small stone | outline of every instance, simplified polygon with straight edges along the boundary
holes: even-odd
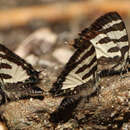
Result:
[[[47,28],[42,28],[33,33],[22,42],[15,52],[15,53],[24,58],[30,54],[34,54],[39,56],[40,55],[43,53],[47,53],[47,52],[51,51],[51,50],[54,45],[55,42],[56,44],[57,37],[58,36],[49,29]]]
[[[52,67],[56,66],[56,63],[55,62],[44,59],[42,59],[38,61],[38,64],[42,66],[45,66]]]
[[[59,48],[54,51],[52,55],[54,56],[52,57],[55,57],[59,62],[63,64],[67,63],[67,62],[72,55],[73,53],[74,52],[69,49],[64,47],[65,48],[61,47],[63,48]]]
[[[36,56],[32,54],[32,55],[27,56],[25,59],[27,62],[34,66],[36,65],[38,61],[38,57],[36,57]]]

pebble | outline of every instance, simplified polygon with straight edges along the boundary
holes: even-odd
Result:
[[[50,51],[51,51],[52,48],[56,42],[58,36],[48,28],[42,28],[38,30],[33,33],[24,40],[16,50],[15,53],[20,56],[24,58],[30,54],[30,53],[32,54],[41,55],[42,53],[46,53]]]
[[[57,65],[55,62],[43,59],[42,59],[38,61],[38,64],[42,66],[44,66],[53,67]]]
[[[61,48],[59,48],[54,51],[52,55],[53,55],[53,57],[57,59],[60,63],[65,64],[66,64],[70,57],[71,57],[73,53],[74,52],[69,49],[64,47]]]
[[[32,54],[28,56],[24,59],[33,66],[37,65],[38,59],[38,57]]]

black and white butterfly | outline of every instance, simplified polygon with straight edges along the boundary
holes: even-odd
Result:
[[[99,79],[99,75],[97,74],[102,70],[98,69],[98,64],[103,65],[103,66],[105,70],[122,71],[126,69],[128,63],[127,59],[129,58],[129,48],[128,37],[126,29],[123,21],[118,13],[114,12],[110,12],[99,18],[89,27],[85,29],[80,33],[78,38],[74,40],[74,44],[73,45],[76,50],[75,52],[66,65],[64,69],[57,79],[55,83],[54,82],[53,87],[50,91],[51,94],[55,96],[68,95],[63,100],[57,110],[52,113],[51,116],[50,120],[55,123],[67,121],[70,117],[73,111],[79,102],[83,97],[87,97],[93,94],[97,89],[99,85],[98,83]],[[108,65],[104,65],[105,62]]]
[[[7,48],[4,45],[0,44],[0,104],[7,103],[5,102],[16,100],[22,98],[31,97],[35,97],[39,96],[42,97],[43,90],[38,87],[37,86],[40,80],[39,75],[40,72],[36,71],[32,66],[32,65],[26,62],[26,61],[15,54]]]

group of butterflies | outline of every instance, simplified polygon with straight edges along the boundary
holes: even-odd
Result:
[[[90,27],[86,28],[80,33],[78,38],[74,40],[73,45],[75,49],[74,53],[66,65],[54,84],[50,92],[54,96],[65,96],[65,97],[59,106],[56,111],[53,112],[50,116],[50,121],[57,123],[60,122],[64,122],[68,120],[71,116],[72,112],[76,107],[82,98],[90,96],[95,93],[99,86],[98,82],[103,73],[114,73],[119,72],[121,73],[127,70],[129,63],[129,47],[128,36],[125,25],[120,15],[116,12],[110,12],[98,18]],[[1,44],[0,45],[0,103],[1,105],[6,103],[10,101],[13,101],[18,99],[43,96],[43,90],[37,86],[41,79],[39,77],[39,72],[34,69],[31,65]]]

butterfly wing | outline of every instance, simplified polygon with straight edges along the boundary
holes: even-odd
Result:
[[[114,12],[111,12],[106,14],[105,15],[98,18],[90,27],[85,29],[80,33],[80,38],[78,39],[82,39],[83,36],[85,36],[89,37],[89,32],[92,31],[96,31],[101,33],[99,34],[101,35],[97,36],[98,44],[94,44],[96,42],[93,42],[94,47],[95,47],[97,53],[96,53],[98,61],[104,63],[106,61],[108,65],[109,63],[109,61],[113,62],[116,61],[116,63],[117,64],[112,66],[108,69],[112,68],[115,70],[121,70],[126,67],[129,50],[128,36],[126,28],[124,23],[122,19],[118,13]],[[80,46],[78,41],[78,43],[73,46],[76,48],[77,48]],[[78,40],[77,38],[76,40]],[[95,40],[94,38],[93,40]],[[116,60],[115,59],[116,56]],[[102,60],[103,58],[103,62]],[[111,60],[109,60],[110,58]]]
[[[97,83],[98,79],[97,70],[97,62],[95,49],[93,45],[89,39],[88,41],[85,37],[85,39],[81,39],[83,40],[79,42],[85,43],[77,49],[70,59],[66,65],[64,69],[57,79],[57,81],[53,84],[53,88],[50,91],[51,94],[55,96],[68,95],[68,96],[64,98],[59,106],[50,116],[50,121],[54,123],[65,122],[69,120],[72,116],[74,110],[77,106],[83,97],[87,97],[89,96],[96,91],[98,85]],[[97,34],[95,32],[93,37],[93,35],[91,35],[91,39],[92,38]]]
[[[19,96],[27,96],[32,94],[33,95],[42,94],[42,90],[39,88],[35,86],[39,81],[39,72],[38,72],[31,66],[32,65],[26,62],[26,61],[15,54],[7,48],[4,45],[0,44],[0,80],[1,88],[4,92],[5,91],[7,92],[5,93],[8,97],[9,98],[13,96],[13,98],[19,98]]]
[[[93,30],[103,30],[106,35],[118,46],[120,50],[122,55],[121,54],[122,60],[122,65],[119,67],[118,65],[118,68],[120,68],[124,67],[126,64],[129,54],[129,49],[128,34],[124,23],[120,15],[116,12],[112,12],[108,13],[103,16],[102,16],[95,21],[91,26],[90,28]]]
[[[66,65],[64,69],[60,75],[57,79],[57,81],[52,85],[54,86],[50,91],[53,95],[57,96],[67,94],[75,94],[82,88],[87,87],[87,83],[90,81],[91,81],[95,80],[96,76],[97,64],[96,54],[95,49],[91,42],[88,40],[86,39],[81,42],[85,42],[87,44],[82,44],[82,46],[75,51],[75,52],[70,59]]]
[[[0,45],[0,70],[1,68],[0,72],[0,76],[2,76],[4,83],[11,83],[11,82],[15,83],[19,82],[23,82],[28,79],[33,77],[37,77],[35,78],[38,79],[38,72],[35,70],[33,68],[30,63],[24,62],[26,61],[15,54],[7,48],[1,44]],[[3,73],[3,77],[2,75]],[[5,77],[4,75],[5,73]]]

